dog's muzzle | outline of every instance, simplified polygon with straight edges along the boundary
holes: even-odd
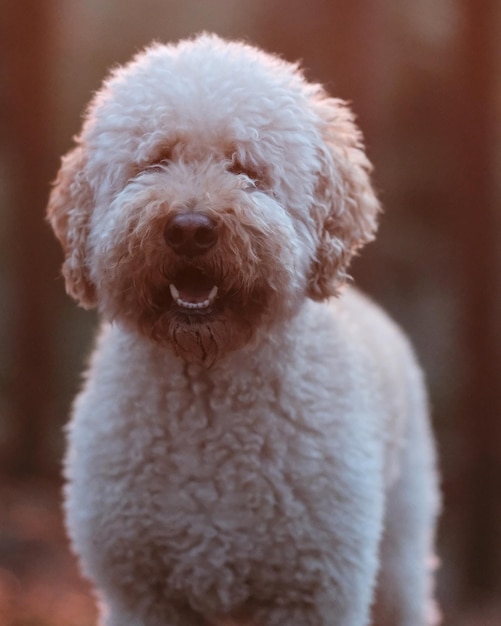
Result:
[[[205,214],[197,212],[183,212],[175,215],[169,219],[165,225],[163,234],[166,243],[177,256],[184,257],[188,262],[186,268],[175,276],[173,281],[169,286],[170,293],[174,303],[183,311],[193,313],[206,313],[210,311],[218,292],[218,287],[206,274],[192,267],[189,261],[208,252],[216,244],[219,235],[216,222]]]

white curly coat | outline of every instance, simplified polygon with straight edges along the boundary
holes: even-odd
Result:
[[[306,82],[298,68],[252,47],[206,35],[171,46],[153,45],[124,67],[115,69],[91,103],[76,146],[64,159],[49,204],[49,219],[65,250],[64,272],[68,291],[85,307],[97,306],[104,320],[83,391],[77,398],[68,432],[66,511],[69,534],[86,576],[94,583],[102,603],[102,623],[108,626],[194,626],[225,624],[265,626],[423,626],[435,623],[430,563],[438,502],[435,460],[421,372],[403,335],[376,306],[346,285],[348,261],[373,236],[379,207],[369,181],[370,166],[349,109],[340,101],[328,97],[320,86]],[[188,261],[169,248],[163,236],[166,220],[187,210],[209,217],[218,226],[217,244],[208,252]],[[204,290],[208,275],[220,291],[211,306],[195,314],[175,304],[169,285],[195,277]]]

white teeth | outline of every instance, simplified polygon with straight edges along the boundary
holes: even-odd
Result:
[[[218,287],[214,285],[208,296],[204,301],[195,303],[193,302],[188,302],[181,299],[180,294],[178,290],[173,283],[169,285],[170,292],[174,300],[178,306],[185,308],[192,309],[201,309],[209,307],[213,302],[218,292]]]

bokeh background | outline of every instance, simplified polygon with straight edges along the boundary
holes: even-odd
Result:
[[[501,2],[494,0],[0,0],[0,624],[8,626],[90,626],[95,620],[94,602],[85,583],[79,577],[64,536],[59,507],[63,428],[97,322],[94,314],[82,312],[65,295],[59,272],[61,254],[43,218],[50,183],[80,124],[83,108],[111,65],[123,62],[152,40],[175,40],[204,30],[251,41],[290,60],[301,59],[308,78],[324,83],[331,93],[351,101],[376,168],[374,180],[385,208],[379,237],[352,267],[357,283],[382,303],[410,335],[427,373],[443,478],[444,508],[438,540],[442,562],[437,586],[447,626],[501,625],[501,258],[500,254],[501,144]]]

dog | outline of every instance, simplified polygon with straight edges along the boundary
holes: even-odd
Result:
[[[347,268],[354,254],[374,237],[380,205],[370,183],[371,167],[349,106],[305,78],[300,67],[246,44],[204,34],[172,45],[152,44],[125,66],[114,69],[90,104],[75,146],[64,158],[49,199],[48,218],[65,252],[63,271],[68,293],[86,308],[96,307],[104,321],[81,394],[77,397],[67,435],[65,506],[68,533],[85,575],[96,587],[105,626],[193,626],[231,624],[262,626],[423,626],[437,622],[432,586],[434,530],[439,506],[436,463],[422,372],[405,337],[379,308],[351,286]]]

